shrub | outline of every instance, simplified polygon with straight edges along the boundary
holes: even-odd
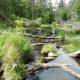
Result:
[[[16,26],[16,31],[18,32],[22,32],[23,30],[23,28],[25,24],[23,18],[19,18],[15,20],[15,25],[13,26]]]
[[[50,52],[53,52],[55,56],[56,55],[58,54],[57,51],[56,47],[52,44],[46,44],[44,45],[43,46],[41,51],[42,55],[46,55]]]

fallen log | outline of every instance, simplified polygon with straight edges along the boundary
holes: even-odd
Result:
[[[71,74],[75,76],[75,77],[80,79],[80,74],[77,73],[72,70],[73,69],[71,69],[67,67],[71,65],[69,64],[64,64],[52,63],[44,63],[40,64],[33,64],[33,65],[28,67],[28,72],[33,72],[37,71],[51,68],[55,68],[55,67],[64,69],[66,71]]]
[[[46,60],[51,60],[55,59],[55,57],[45,57]]]
[[[34,43],[36,44],[32,44],[32,46],[38,46],[46,44],[47,43]]]
[[[68,55],[75,58],[80,58],[80,51],[75,51],[77,52],[71,53]]]
[[[50,36],[50,37],[41,36],[37,35],[39,36],[36,35],[26,34],[23,35],[26,36],[27,36],[35,38],[47,39],[58,39],[56,40],[60,39],[58,37],[54,37]]]

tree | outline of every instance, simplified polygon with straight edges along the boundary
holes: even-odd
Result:
[[[1,0],[0,5],[0,11],[2,11],[2,12],[5,16],[10,17],[13,15],[15,15],[15,17],[18,16],[18,17],[22,17],[33,20],[38,18],[42,18],[44,24],[45,23],[52,23],[54,20],[55,15],[53,9],[52,5],[51,0]]]
[[[63,8],[65,5],[65,4],[64,0],[60,0],[59,4],[59,8]]]
[[[67,5],[66,5],[64,0],[60,0],[59,4],[57,5],[59,5],[57,11],[56,10],[57,14],[57,18],[61,21],[61,20],[66,21],[70,18],[68,17],[69,15],[69,10]]]
[[[72,0],[70,4],[72,17],[73,18],[78,21],[80,21],[80,0]]]

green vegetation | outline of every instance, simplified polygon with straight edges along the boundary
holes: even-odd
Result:
[[[25,64],[33,60],[33,53],[31,48],[28,42],[29,41],[25,41],[27,40],[22,36],[17,33],[7,32],[9,33],[6,33],[0,34],[0,55],[2,58],[3,63],[2,67],[4,71],[3,78],[4,76],[5,80],[16,80],[20,79],[23,75],[24,74],[25,74],[26,69]]]
[[[80,50],[80,21],[80,1],[78,0],[69,0],[71,1],[67,4],[66,5],[65,0],[60,0],[56,7],[52,4],[51,0],[1,0],[0,3],[0,60],[2,60],[3,64],[2,63],[2,68],[4,71],[3,75],[4,79],[5,80],[18,80],[24,75],[26,70],[25,65],[33,60],[34,56],[31,46],[30,47],[31,42],[29,44],[28,40],[30,39],[26,39],[25,34],[36,35],[47,37],[56,37],[60,38],[60,42],[56,43],[62,45],[63,45],[64,48],[66,52],[70,53]],[[53,52],[54,55],[58,55],[57,51],[53,44],[47,44],[43,45],[41,52],[42,55],[39,61],[38,61],[39,63],[43,61],[45,54],[46,56],[49,52]],[[73,24],[75,23],[78,22],[77,24],[79,23],[79,25],[77,25]],[[33,40],[29,40],[31,41]]]
[[[79,21],[80,19],[80,14],[79,16],[80,12],[80,1],[78,0],[74,1],[76,0],[70,0],[69,4],[67,5],[66,5],[64,0],[60,0],[60,2],[58,4],[57,8],[54,6],[53,8],[52,2],[49,0],[32,0],[34,1],[29,0],[25,1],[27,0],[13,0],[9,1],[11,0],[5,1],[6,0],[1,0],[0,7],[0,19],[3,20],[8,20],[9,23],[11,19],[12,22],[15,18],[16,20],[16,17],[25,18],[29,19],[30,20],[34,20],[42,18],[41,19],[43,20],[41,20],[43,24],[48,24],[46,23],[50,24],[56,21],[66,21],[70,20],[73,21],[71,20],[75,21]]]
[[[46,56],[44,55],[48,55],[49,52],[53,52],[54,56],[57,55],[58,55],[56,47],[52,44],[47,44],[43,45],[43,46],[41,51],[42,55]]]
[[[80,36],[76,36],[78,37],[75,37],[68,39],[66,44],[64,46],[66,52],[67,50],[67,53],[72,53],[80,50],[80,37],[79,39]]]
[[[80,45],[79,47],[80,43],[80,29],[78,28],[70,28],[68,24],[66,25],[64,25],[60,26],[62,25],[58,26],[52,28],[56,31],[56,36],[60,38],[61,42],[62,42],[61,45],[63,45],[64,48],[67,53],[72,53],[77,51],[80,50]],[[57,23],[56,22],[56,24],[57,24]]]

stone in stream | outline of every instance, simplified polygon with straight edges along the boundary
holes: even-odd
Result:
[[[52,52],[49,52],[48,55],[48,57],[45,57],[45,60],[50,61],[48,60],[53,60],[54,59],[56,55]]]
[[[48,54],[44,56],[43,62],[46,63],[54,59],[55,58],[55,54],[54,56],[53,52],[48,52],[50,53],[46,53]]]
[[[46,63],[54,59],[56,58],[54,57],[58,56],[52,52],[50,52],[46,55],[48,56],[44,58],[44,62]]]
[[[48,57],[52,57],[56,55],[53,54],[53,52],[49,52],[48,55]]]

